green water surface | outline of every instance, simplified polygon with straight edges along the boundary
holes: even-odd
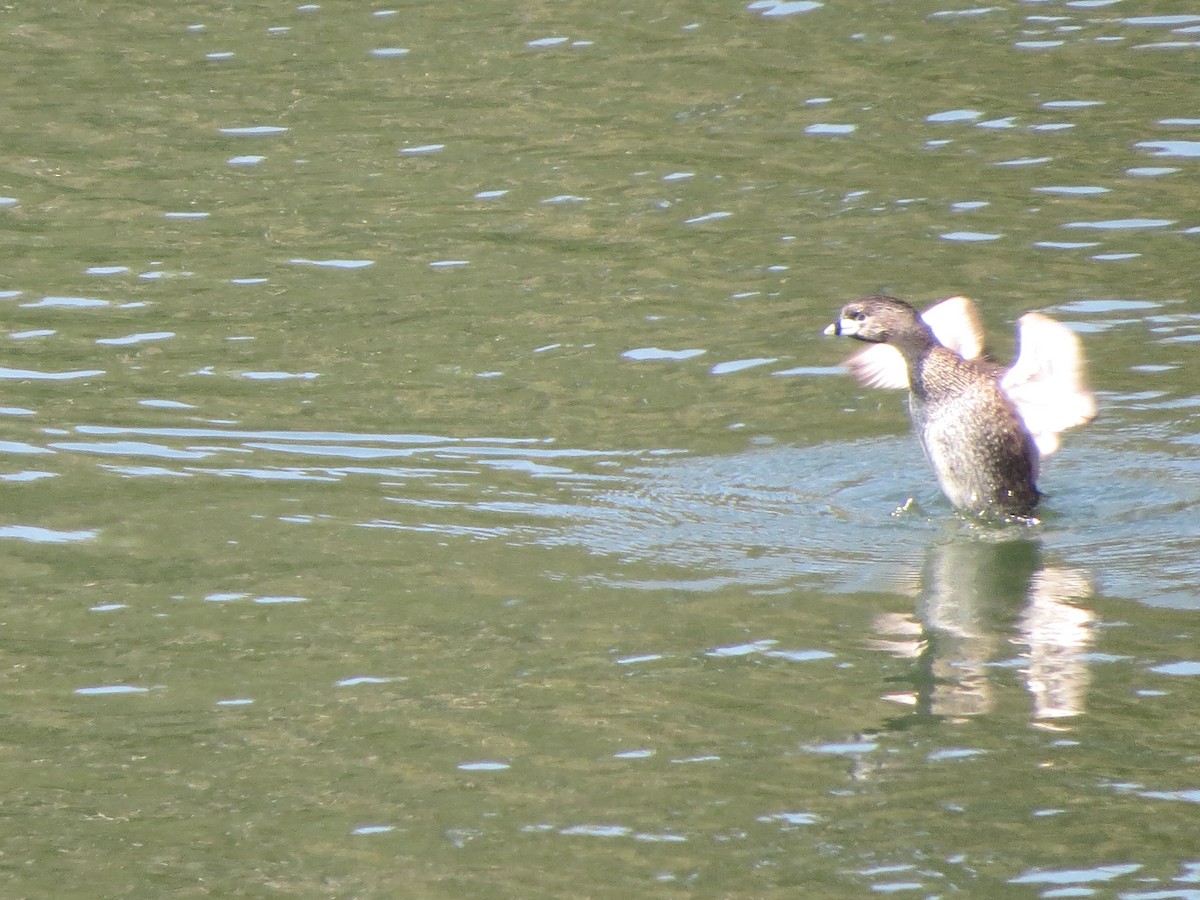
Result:
[[[1193,896],[1200,871],[1196,835],[1200,478],[1197,447],[1198,17],[1161,2],[1035,2],[948,8],[931,2],[610,4],[15,3],[0,10],[0,137],[0,466],[2,895],[14,897],[661,897],[1055,896]],[[819,334],[844,300],[879,290],[925,304],[957,292],[977,298],[1000,359],[1012,353],[1015,318],[1042,309],[1081,332],[1102,414],[1046,467],[1043,525],[983,528],[952,513],[909,434],[901,397],[859,388],[836,368],[848,348]]]

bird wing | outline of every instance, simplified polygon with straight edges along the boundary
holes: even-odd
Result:
[[[862,385],[873,388],[896,390],[904,390],[910,387],[908,376],[907,365],[901,353],[891,345],[879,343],[870,345],[847,358],[845,364],[851,375]]]
[[[979,358],[984,353],[984,336],[982,324],[973,300],[964,296],[954,296],[941,301],[921,314],[921,318],[928,324],[941,344],[965,359]]]
[[[1058,449],[1060,431],[1092,421],[1097,411],[1096,399],[1084,383],[1082,354],[1077,336],[1065,326],[1039,313],[1028,313],[1018,320],[1018,357],[1000,379],[1001,390],[1013,403],[1038,447],[1041,457],[1049,456]]]

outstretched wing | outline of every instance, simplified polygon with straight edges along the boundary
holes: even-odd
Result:
[[[965,359],[979,358],[984,352],[984,335],[981,321],[975,305],[972,300],[964,296],[954,296],[941,301],[923,313],[921,317],[930,327],[941,344]]]
[[[1065,326],[1039,313],[1028,313],[1018,320],[1019,353],[1016,360],[999,381],[1001,389],[1013,403],[1035,441],[1042,457],[1050,456],[1059,446],[1059,434],[1067,428],[1085,424],[1095,417],[1097,410],[1095,397],[1085,385],[1082,354],[1077,336]]]

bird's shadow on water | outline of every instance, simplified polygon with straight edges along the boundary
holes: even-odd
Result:
[[[1087,659],[1093,645],[1093,587],[1087,570],[1046,564],[1037,539],[1009,536],[985,540],[961,537],[933,544],[927,553],[913,613],[883,613],[876,616],[870,646],[916,662],[907,687],[888,695],[910,711],[891,725],[923,716],[960,717],[991,712],[995,704],[993,671],[997,668],[1015,668],[1032,700],[1032,720],[1045,723],[1077,715],[1084,710],[1089,674]]]

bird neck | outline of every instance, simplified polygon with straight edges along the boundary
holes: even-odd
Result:
[[[932,331],[923,321],[917,320],[920,326],[892,338],[889,342],[903,356],[909,371],[910,384],[915,387],[921,380],[920,371],[926,358],[936,349],[945,349],[937,340]]]

